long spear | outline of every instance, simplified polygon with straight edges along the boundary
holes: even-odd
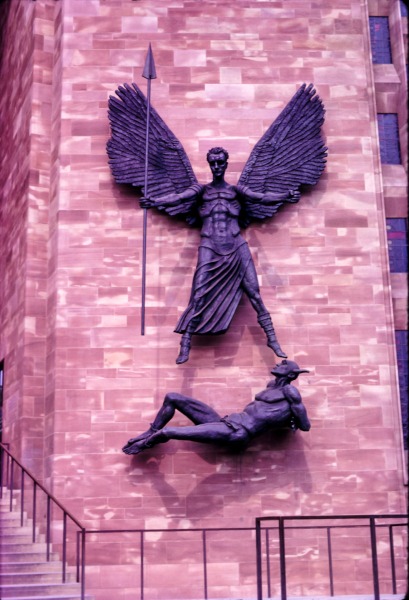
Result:
[[[148,178],[149,146],[150,111],[151,84],[151,80],[156,78],[156,70],[151,45],[150,43],[146,58],[142,76],[147,79],[147,110],[146,133],[145,160],[144,196],[148,198]],[[145,306],[146,284],[146,259],[147,237],[147,208],[143,208],[143,242],[142,265],[142,294],[141,317],[141,335],[144,335],[145,331]]]

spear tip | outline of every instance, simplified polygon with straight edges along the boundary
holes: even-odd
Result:
[[[142,75],[142,77],[146,78],[147,79],[153,79],[157,78],[155,66],[151,44],[149,44],[149,46]]]

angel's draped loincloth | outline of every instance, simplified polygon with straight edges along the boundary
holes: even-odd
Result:
[[[220,334],[225,332],[228,328],[236,310],[243,292],[241,285],[249,264],[252,260],[248,244],[239,234],[226,245],[216,244],[207,238],[203,238],[199,248],[198,262],[194,276],[189,304],[179,320],[175,329],[175,333],[208,334]],[[201,248],[206,249],[206,261],[201,254]]]

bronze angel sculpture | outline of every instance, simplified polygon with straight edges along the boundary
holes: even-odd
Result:
[[[325,166],[327,149],[324,145],[321,133],[325,110],[312,85],[303,84],[253,149],[236,186],[228,184],[224,178],[229,156],[226,150],[220,147],[210,148],[207,158],[213,177],[210,183],[203,185],[198,183],[189,160],[181,144],[154,109],[150,108],[150,141],[148,157],[149,196],[139,199],[143,208],[154,207],[173,216],[182,216],[189,224],[201,226],[201,239],[189,303],[176,326],[175,332],[182,334],[179,354],[176,360],[178,364],[188,361],[192,335],[223,333],[227,331],[243,293],[247,295],[257,314],[257,318],[267,337],[267,344],[278,357],[287,358],[278,342],[270,315],[261,298],[256,272],[249,248],[240,231],[252,222],[272,217],[285,202],[298,203],[300,196],[300,186],[316,184]],[[125,85],[116,91],[118,98],[111,96],[109,100],[109,117],[111,128],[111,137],[107,144],[109,163],[116,182],[142,188],[144,183],[147,100],[136,84]]]

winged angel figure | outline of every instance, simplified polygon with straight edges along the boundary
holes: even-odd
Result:
[[[189,224],[201,226],[201,239],[189,303],[176,326],[175,332],[182,334],[177,364],[188,361],[192,335],[226,333],[244,291],[257,314],[258,321],[267,336],[267,344],[278,357],[287,358],[278,342],[270,315],[261,298],[255,267],[247,243],[240,233],[240,228],[246,228],[251,222],[270,218],[285,202],[296,203],[300,197],[300,186],[316,184],[325,166],[326,150],[320,133],[325,111],[321,101],[312,85],[303,84],[253,149],[237,184],[232,186],[224,180],[229,156],[225,149],[216,146],[208,151],[207,158],[213,177],[210,183],[203,185],[198,182],[188,158],[180,142],[152,107],[150,114],[150,144],[148,157],[149,196],[140,198],[142,208],[154,207],[173,216],[182,216]],[[144,184],[147,100],[136,84],[125,84],[116,91],[118,98],[111,96],[109,100],[109,118],[111,126],[111,137],[107,145],[110,166],[116,182],[142,188]]]

